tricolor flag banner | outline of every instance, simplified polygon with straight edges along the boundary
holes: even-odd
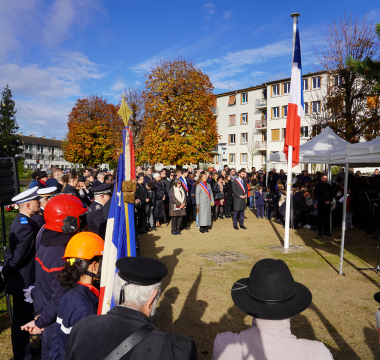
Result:
[[[116,179],[112,196],[109,214],[107,224],[101,276],[100,293],[98,310],[98,314],[106,314],[114,305],[112,302],[112,290],[115,274],[117,270],[115,264],[117,259],[128,256],[136,257],[136,237],[134,213],[134,203],[124,203],[122,188],[122,184],[124,180],[135,180],[135,157],[131,130],[126,126],[124,128],[122,136],[123,140],[123,151],[119,156]]]
[[[301,55],[299,31],[297,22],[296,36],[291,75],[291,82],[289,98],[287,118],[285,139],[284,148],[284,152],[288,160],[288,147],[293,146],[292,159],[292,167],[299,165],[300,133],[301,119],[304,115],[304,106],[302,72]]]

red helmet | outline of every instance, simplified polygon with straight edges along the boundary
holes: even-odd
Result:
[[[67,194],[61,194],[51,199],[47,204],[44,210],[45,228],[51,230],[58,232],[68,233],[69,234],[74,232],[78,229],[80,224],[79,217],[88,211],[88,208],[84,208],[82,201],[75,196]]]

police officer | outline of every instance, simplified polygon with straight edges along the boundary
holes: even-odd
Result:
[[[94,200],[90,207],[90,211],[87,215],[87,223],[90,231],[101,236],[104,240],[105,234],[107,218],[102,210],[105,205],[110,199],[112,195],[112,184],[104,184],[97,187],[92,190],[94,194]]]
[[[161,281],[168,271],[165,265],[158,260],[149,258],[124,257],[118,260],[115,265],[119,271],[115,277],[113,289],[113,298],[116,305],[106,315],[98,316],[90,316],[78,322],[71,331],[66,348],[66,360],[86,359],[90,356],[94,360],[140,359],[191,360],[197,359],[197,352],[195,342],[187,336],[182,334],[171,334],[157,329],[147,319],[154,314],[161,289]]]
[[[23,290],[34,284],[34,262],[36,237],[39,229],[36,223],[32,218],[35,214],[39,212],[40,207],[37,192],[38,187],[36,186],[21,193],[12,199],[19,207],[19,212],[12,223],[9,236],[9,245],[5,257],[4,265],[1,270],[1,274],[7,283],[6,290],[8,294],[13,296],[13,316],[11,330],[12,346],[15,360],[28,359],[32,358],[29,334],[21,330],[22,325],[33,319],[33,304],[24,302],[24,297]]]
[[[37,223],[39,230],[45,223],[45,221],[43,216],[44,210],[48,202],[51,198],[52,195],[57,191],[57,187],[53,186],[55,187],[50,187],[38,189],[37,194],[41,197],[40,202],[40,209],[39,213],[33,216],[33,220]]]

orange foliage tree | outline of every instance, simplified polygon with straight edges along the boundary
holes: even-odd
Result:
[[[117,112],[118,110],[117,106],[108,103],[106,99],[103,99],[96,96],[90,96],[83,99],[78,100],[68,116],[68,130],[67,141],[64,142],[63,147],[65,154],[65,159],[70,162],[83,164],[85,166],[95,166],[104,163],[108,163],[117,159],[119,153],[122,146],[122,139],[123,121]]]
[[[192,163],[207,162],[212,159],[212,150],[218,144],[218,138],[216,120],[211,110],[215,103],[215,97],[212,92],[213,87],[208,76],[194,66],[192,62],[180,58],[172,60],[162,60],[155,66],[147,76],[145,84],[146,88],[143,93],[144,107],[144,115],[139,145],[136,149],[138,162],[161,163],[175,165],[183,165]]]

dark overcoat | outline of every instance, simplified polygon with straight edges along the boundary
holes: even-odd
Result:
[[[163,198],[166,194],[166,190],[164,184],[161,182],[156,182],[154,189],[156,196],[156,203],[154,212],[154,216],[156,219],[160,219],[164,217]]]
[[[235,179],[232,184],[233,192],[234,196],[233,197],[233,207],[234,211],[242,211],[246,210],[246,198],[243,199],[239,197],[241,196],[248,195],[248,191],[246,183],[242,181],[245,192],[244,192],[242,188],[239,184],[237,179]]]
[[[91,205],[90,208],[91,211],[87,213],[87,223],[90,231],[98,235],[100,235],[104,240],[104,233],[101,235],[100,232],[100,228],[102,225],[102,229],[108,218],[104,218],[104,216],[103,209],[104,205],[94,200]]]
[[[120,306],[116,306],[105,315],[91,316],[81,320],[73,327],[68,340],[65,359],[68,360],[79,360],[91,358],[93,360],[102,360],[127,338],[143,326],[149,323],[148,318],[140,311]],[[168,360],[193,360],[197,359],[197,352],[195,342],[187,336],[182,334],[171,334],[157,329],[137,345],[128,353],[121,358],[123,360],[142,360],[146,359],[153,360],[163,359]]]

